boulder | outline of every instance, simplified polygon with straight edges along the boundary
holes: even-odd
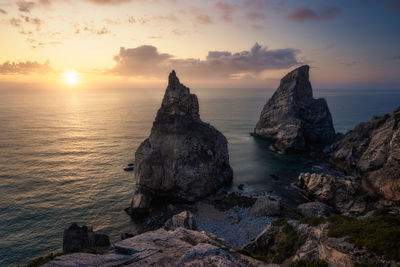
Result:
[[[249,257],[241,254],[226,246],[223,241],[212,235],[205,233],[182,228],[178,228],[173,231],[167,231],[161,228],[155,231],[150,231],[122,241],[120,241],[114,244],[114,250],[102,255],[96,255],[84,253],[76,253],[60,256],[45,265],[46,267],[65,266],[170,266],[250,266],[267,266],[267,264]]]
[[[108,236],[104,234],[97,233],[93,231],[92,227],[84,226],[80,227],[74,222],[70,227],[64,230],[63,241],[63,252],[77,252],[92,248],[99,247],[110,247],[110,241]]]
[[[360,124],[350,131],[345,134],[331,146],[331,163],[336,167],[346,172],[358,175],[363,179],[363,183],[366,189],[389,200],[400,201],[400,107],[394,111],[379,117],[374,117],[371,121]]]
[[[250,213],[250,215],[254,217],[271,216],[275,216],[280,214],[281,209],[281,205],[280,201],[266,196],[262,196],[260,197],[259,197],[251,208]]]
[[[164,229],[169,230],[174,230],[180,227],[193,230],[196,230],[197,228],[194,216],[190,211],[184,211],[180,213],[173,216],[173,217],[166,221],[164,225]]]
[[[302,215],[305,217],[325,217],[329,216],[333,213],[333,209],[329,206],[324,203],[320,202],[306,202],[308,203],[304,203],[297,206],[297,211]]]
[[[356,196],[361,195],[363,191],[360,184],[360,181],[352,177],[339,177],[327,174],[319,173],[301,173],[298,178],[297,186],[301,189],[304,195],[311,200],[314,200],[325,203],[335,208],[341,212],[349,211],[353,205],[357,202]]]
[[[266,139],[272,140],[276,149],[283,152],[296,151],[296,152],[311,151],[320,151],[333,142],[336,136],[334,129],[330,112],[326,100],[321,98],[314,100],[311,84],[309,80],[309,66],[305,65],[298,68],[287,74],[281,81],[279,87],[263,108],[259,119],[254,130],[254,135]]]
[[[149,138],[143,141],[135,153],[134,173],[137,184],[136,192],[131,204],[131,214],[141,213],[150,207],[152,202],[157,199],[169,199],[175,201],[196,201],[212,193],[232,180],[232,170],[229,163],[227,140],[219,131],[209,124],[202,121],[199,114],[199,105],[196,95],[190,93],[190,89],[181,84],[173,70],[169,76],[169,82],[160,108],[157,113]]]

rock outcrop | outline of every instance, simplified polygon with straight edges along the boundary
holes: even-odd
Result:
[[[60,266],[162,266],[251,266],[267,266],[267,264],[241,254],[227,247],[222,240],[212,235],[202,232],[195,231],[182,228],[178,228],[173,231],[167,231],[163,229],[147,232],[137,236],[118,242],[114,244],[114,251],[103,255],[97,255],[81,253],[70,254],[58,257],[44,266]]]
[[[80,227],[74,222],[70,227],[64,230],[63,241],[63,252],[78,252],[93,248],[100,247],[110,247],[110,241],[108,236],[104,234],[94,232],[91,227],[84,226]]]
[[[317,218],[326,217],[332,214],[333,212],[332,208],[326,204],[321,202],[306,202],[308,203],[304,203],[297,206],[297,212],[298,212],[305,217],[312,218],[312,217]]]
[[[358,206],[359,204],[359,197],[366,193],[362,188],[360,181],[352,177],[339,177],[327,174],[307,173],[301,173],[298,178],[297,186],[302,190],[302,192],[308,199],[323,202],[335,208],[340,212],[355,211],[360,211]]]
[[[184,211],[180,213],[173,216],[172,218],[168,219],[164,225],[164,229],[169,230],[174,230],[180,227],[192,230],[197,230],[197,227],[194,216],[190,211]]]
[[[174,71],[169,74],[169,82],[160,108],[157,113],[150,135],[138,148],[135,155],[134,172],[138,185],[131,204],[131,214],[139,214],[147,211],[154,199],[171,199],[183,201],[195,201],[204,197],[215,191],[223,185],[229,183],[232,179],[232,170],[229,163],[227,140],[221,133],[209,124],[200,120],[199,107],[197,96],[190,93],[189,89],[180,83]]]
[[[343,238],[334,238],[328,236],[329,223],[325,223],[315,226],[311,226],[307,224],[300,224],[300,222],[292,220],[287,222],[281,222],[269,225],[265,229],[256,239],[252,241],[243,248],[249,255],[256,255],[268,262],[281,264],[285,266],[294,261],[300,259],[308,260],[319,259],[326,261],[331,266],[345,267],[366,264],[371,264],[371,266],[383,266],[378,258],[370,253],[366,250],[348,242]]]
[[[274,141],[274,147],[282,152],[299,151],[320,151],[333,142],[336,136],[334,129],[330,112],[325,99],[314,99],[311,84],[309,80],[309,66],[305,65],[298,68],[287,74],[281,81],[279,87],[263,108],[259,119],[254,130],[254,135],[260,137]]]
[[[363,184],[365,188],[387,199],[400,201],[400,107],[387,115],[373,118],[370,122],[360,124],[340,138],[332,147],[331,162],[334,166],[344,171],[360,176],[363,180]]]
[[[260,196],[257,200],[252,207],[250,211],[250,215],[255,217],[270,216],[276,216],[280,214],[281,210],[281,202],[278,200],[265,196]]]

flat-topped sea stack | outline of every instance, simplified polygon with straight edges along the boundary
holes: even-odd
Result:
[[[379,117],[375,117],[371,121],[360,124],[344,135],[332,146],[331,163],[339,169],[351,174],[356,174],[362,178],[365,188],[387,199],[391,200],[400,201],[400,107],[394,111]]]
[[[160,108],[157,113],[149,138],[143,141],[137,150],[135,156],[135,178],[138,184],[131,205],[132,214],[146,213],[154,199],[170,199],[178,201],[196,201],[214,192],[223,185],[229,183],[232,179],[232,170],[229,163],[227,140],[219,131],[209,124],[200,120],[198,100],[196,94],[191,94],[189,89],[180,83],[174,70],[169,74],[169,82]]]
[[[325,147],[333,142],[336,136],[332,121],[331,115],[325,99],[314,99],[312,88],[309,78],[309,66],[304,65],[287,74],[281,81],[279,87],[263,108],[259,119],[254,130],[254,135],[263,138],[268,139],[274,142],[274,147],[278,150],[284,152],[322,151]]]

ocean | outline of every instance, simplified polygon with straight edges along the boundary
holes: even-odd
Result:
[[[32,259],[61,249],[63,230],[73,222],[94,226],[94,229],[108,233],[113,241],[118,240],[120,233],[133,231],[136,226],[124,210],[130,204],[134,181],[133,172],[124,172],[123,168],[133,161],[136,148],[149,135],[153,120],[162,100],[164,88],[154,90],[138,90],[82,91],[77,90],[59,91],[0,90],[0,266],[24,264]],[[243,183],[247,192],[266,191],[276,195],[289,205],[299,204],[302,200],[293,185],[300,171],[311,171],[316,163],[302,156],[282,155],[271,151],[269,142],[253,138],[249,134],[253,129],[263,107],[274,90],[260,89],[194,89],[191,91],[199,96],[201,120],[211,123],[227,137],[229,144],[230,163],[234,171],[233,185],[226,190],[235,190],[238,184]],[[315,97],[325,97],[332,114],[336,131],[345,132],[361,122],[370,120],[372,116],[390,112],[400,105],[400,90],[364,90],[327,89],[314,91]],[[271,174],[279,176],[278,182],[271,178]]]

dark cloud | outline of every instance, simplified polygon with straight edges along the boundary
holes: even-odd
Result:
[[[284,49],[270,50],[266,47],[262,47],[257,42],[250,50],[234,53],[227,51],[210,51],[205,60],[195,59],[191,58],[187,59],[176,59],[171,54],[160,54],[155,46],[142,46],[130,49],[121,48],[119,55],[115,56],[116,66],[111,70],[114,74],[126,76],[145,76],[158,77],[167,73],[170,69],[174,69],[189,77],[200,78],[209,77],[226,78],[249,74],[256,75],[265,70],[278,69],[285,69],[301,63],[296,58],[299,51],[294,49]]]
[[[219,1],[214,4],[215,8],[221,11],[222,13],[222,18],[227,21],[232,21],[233,18],[232,17],[233,12],[240,8],[241,7],[237,4],[232,4],[224,2]]]
[[[18,7],[18,10],[22,12],[26,12],[29,13],[35,6],[36,5],[35,2],[32,2],[23,0],[21,1],[17,1],[16,3]]]
[[[253,12],[248,12],[245,14],[245,18],[251,21],[253,21],[262,20],[266,18],[266,17],[263,13],[252,11]]]
[[[41,26],[42,26],[43,22],[42,20],[36,17],[25,16],[21,15],[20,17],[14,18],[9,19],[9,24],[20,29],[18,30],[21,32],[26,32],[25,27],[30,26],[32,27],[33,26],[35,27],[37,31],[40,30]]]
[[[196,22],[202,24],[212,24],[213,22],[210,16],[201,12],[199,9],[195,8],[191,8],[190,10],[195,19]]]
[[[0,65],[0,74],[13,74],[11,75],[20,74],[26,75],[29,74],[44,74],[49,73],[54,71],[50,66],[48,61],[42,64],[35,61],[18,62],[18,63],[14,62],[10,62],[8,61]]]
[[[310,20],[326,20],[333,19],[340,15],[341,11],[339,8],[333,6],[329,6],[323,8],[319,10],[314,10],[308,7],[304,7],[298,8],[294,10],[288,15],[285,17],[287,18],[294,21],[298,22],[302,22]]]
[[[4,10],[0,8],[0,14],[4,14],[4,15],[8,13]]]

